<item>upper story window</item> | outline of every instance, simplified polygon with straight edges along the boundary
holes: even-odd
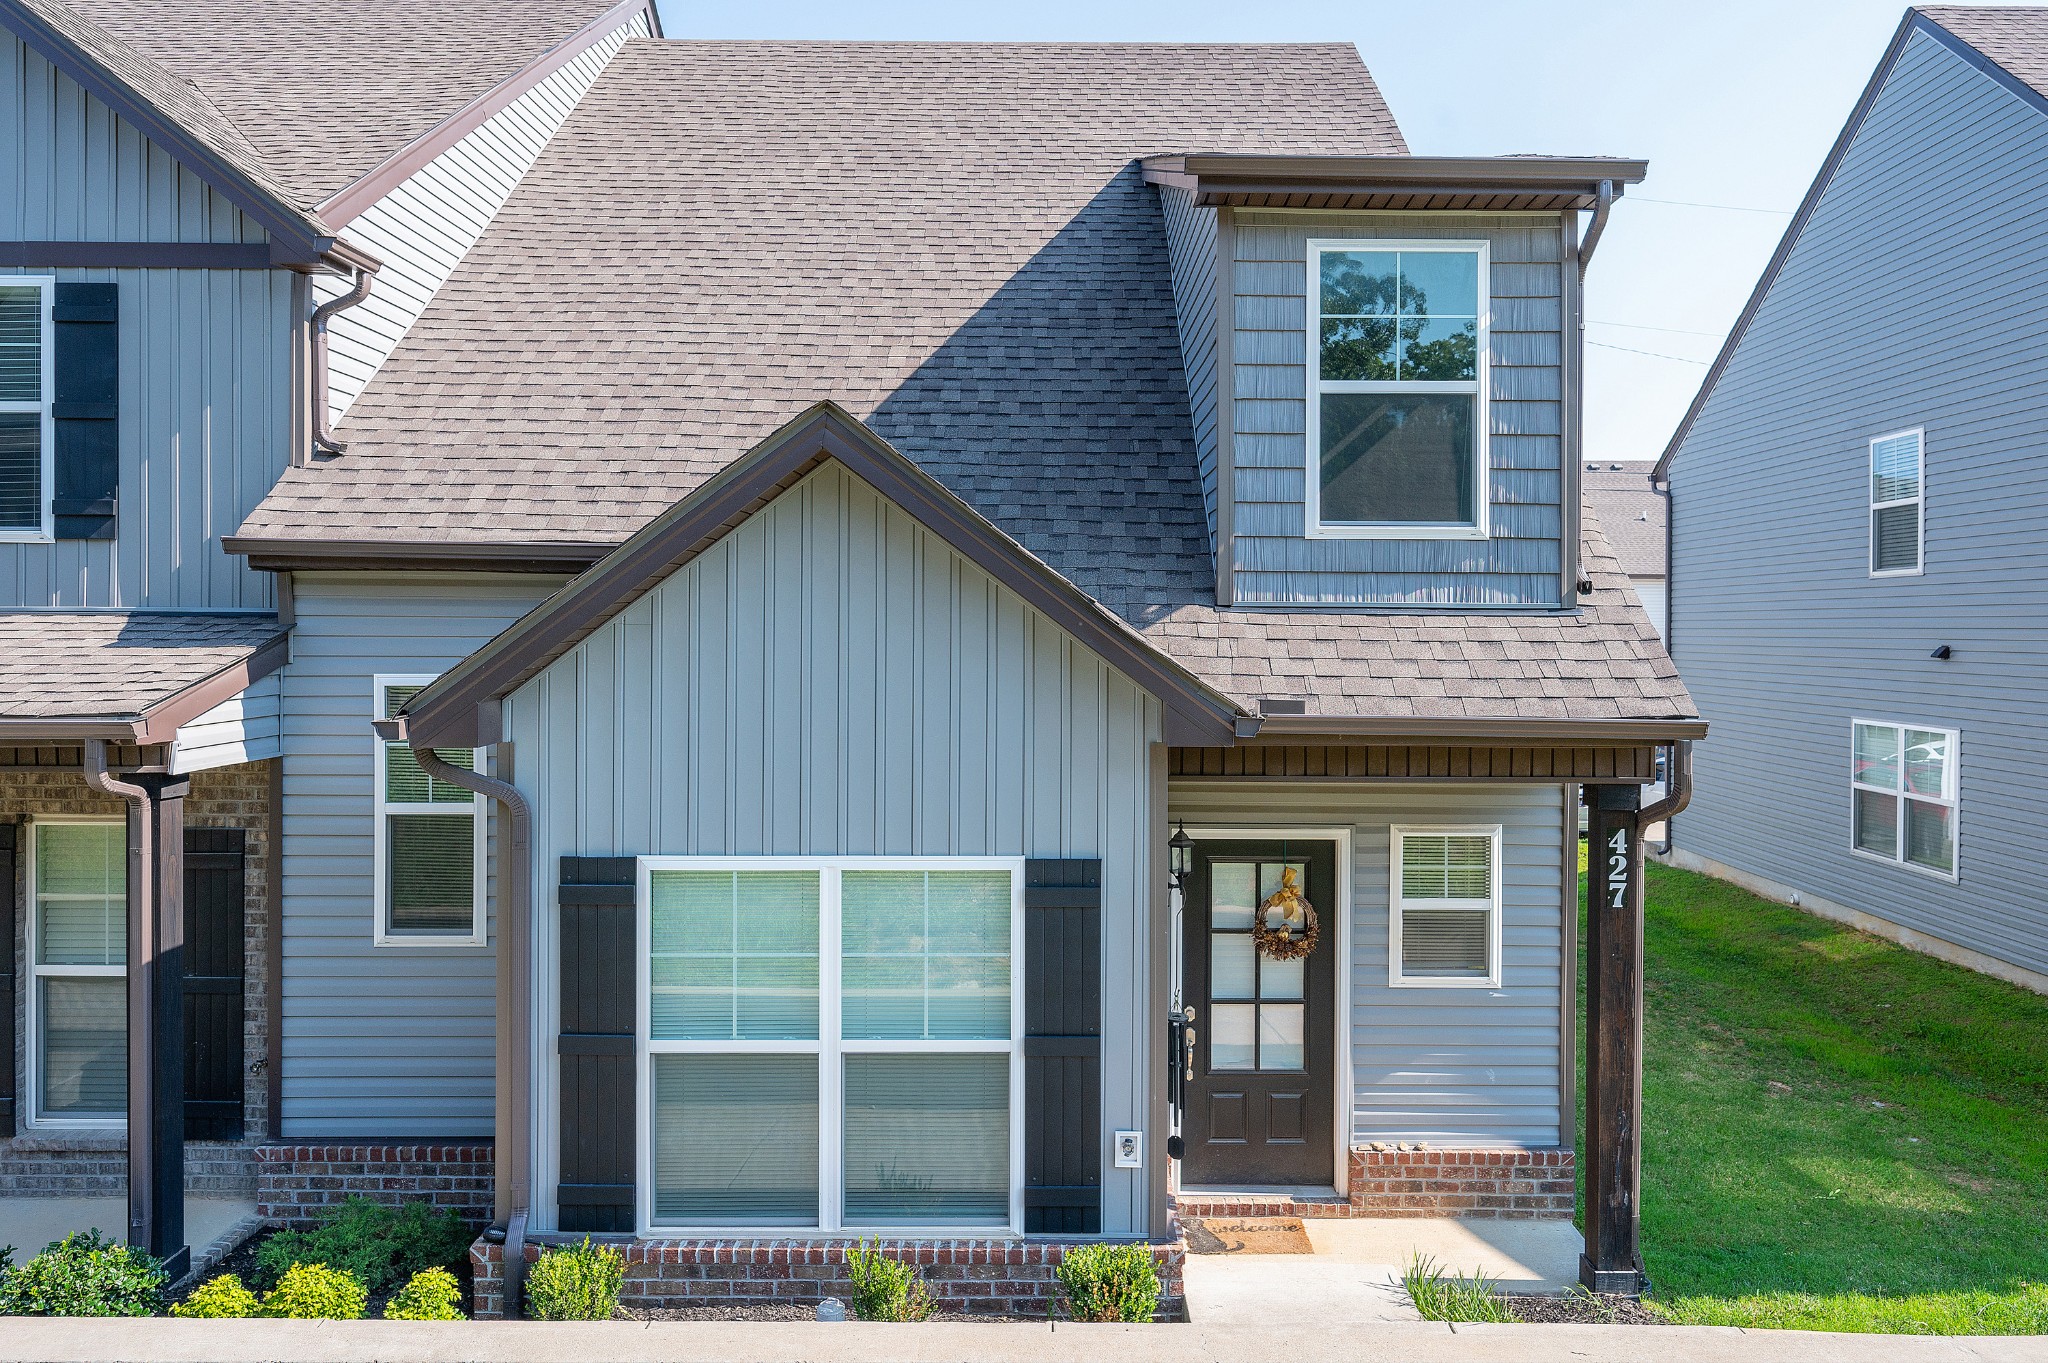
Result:
[[[1923,569],[1923,431],[1916,428],[1879,437],[1870,441],[1870,572],[1872,576],[1916,574]]]
[[[1316,373],[1308,388],[1308,426],[1313,454],[1308,482],[1308,535],[1390,538],[1483,538],[1487,533],[1487,485],[1485,459],[1488,251],[1484,241],[1395,242],[1311,239],[1307,257],[1319,304],[1311,315],[1308,348]]]
[[[52,323],[53,279],[0,276],[0,540],[49,539],[51,532],[49,497],[55,446]]]

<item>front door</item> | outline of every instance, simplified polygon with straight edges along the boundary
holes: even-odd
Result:
[[[1337,937],[1336,856],[1330,841],[1198,841],[1185,909],[1184,999],[1194,1012],[1195,1062],[1184,1114],[1184,1187],[1329,1187],[1334,1177],[1333,1084]],[[1290,868],[1320,923],[1320,942],[1307,958],[1279,961],[1258,951],[1252,933],[1260,905],[1281,887],[1284,869]]]

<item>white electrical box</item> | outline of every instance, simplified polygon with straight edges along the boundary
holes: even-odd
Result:
[[[1142,1133],[1137,1131],[1117,1131],[1114,1136],[1115,1168],[1143,1168],[1142,1147]]]

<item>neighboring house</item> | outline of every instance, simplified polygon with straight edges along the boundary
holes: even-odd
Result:
[[[144,886],[123,883],[109,845],[63,851],[96,874],[97,979],[117,979],[108,915],[186,893],[149,841],[177,822],[166,787],[187,750],[258,756],[264,867],[244,881],[263,930],[244,967],[265,1006],[266,1107],[242,1129],[267,1214],[295,1218],[347,1188],[461,1198],[504,1233],[480,1247],[479,1306],[494,1310],[532,1239],[589,1232],[633,1237],[649,1295],[745,1291],[730,1241],[877,1234],[927,1242],[947,1284],[1004,1261],[1017,1281],[978,1302],[1043,1296],[1061,1244],[1102,1237],[1169,1242],[1171,1208],[1299,1199],[1313,1212],[1570,1216],[1578,905],[1574,839],[1582,792],[1605,865],[1589,922],[1597,1009],[1587,1280],[1632,1287],[1639,796],[1658,759],[1705,729],[1596,525],[1579,515],[1580,245],[1642,164],[1602,158],[1415,158],[1349,46],[673,42],[637,35],[600,52],[495,203],[416,250],[395,210],[376,246],[322,220],[236,227],[247,269],[220,286],[276,289],[272,328],[212,333],[218,371],[270,373],[262,470],[186,549],[245,613],[144,615],[155,539],[116,560],[102,599],[73,601],[64,540],[19,549],[41,613],[9,617],[12,667],[64,682],[127,727],[30,688],[8,713],[36,789],[80,802],[102,756],[133,786]],[[122,1071],[106,1021],[59,1053],[87,1082],[18,1087],[31,1146],[76,1088],[106,1131]],[[164,1149],[174,1022],[131,1014],[128,1102]],[[26,63],[112,39],[49,0],[0,0]],[[1251,929],[1290,871],[1320,923],[1305,959],[1260,952]],[[177,295],[138,278],[119,294],[123,376],[199,345],[136,324],[128,299]],[[122,431],[224,400],[141,386],[118,405]],[[122,465],[120,532],[146,508],[190,493]],[[94,142],[39,134],[25,159],[99,174]],[[71,250],[41,226],[4,250],[65,279]],[[68,872],[25,882],[24,921],[73,902]],[[158,264],[204,300],[208,255],[178,247]],[[349,303],[373,262],[367,302],[328,310],[328,345],[301,344],[315,298]],[[88,112],[119,88],[97,67],[65,99]],[[195,631],[159,653],[144,628]],[[341,277],[295,291],[291,266]]]
[[[1700,796],[1675,826],[1676,860],[1954,961],[2048,992],[2048,888],[2037,849],[2048,791],[2048,734],[2040,715],[2048,684],[2048,480],[2040,459],[2042,383],[2048,382],[2048,277],[2038,268],[2039,222],[2048,205],[2048,9],[1938,8],[1909,11],[1657,470],[1672,489],[1672,646],[1718,737],[1701,755]]]
[[[1661,637],[1665,634],[1667,618],[1666,553],[1666,500],[1649,481],[1655,461],[1586,462],[1583,480],[1586,500],[1599,519],[1622,570]]]

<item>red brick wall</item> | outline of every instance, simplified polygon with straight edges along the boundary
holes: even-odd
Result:
[[[493,1208],[492,1146],[488,1143],[444,1144],[267,1144],[256,1149],[258,1215],[287,1224],[304,1224],[323,1208],[358,1194],[390,1205],[422,1200],[458,1211],[467,1221],[489,1222]]]
[[[1351,1150],[1348,1195],[1255,1197],[1183,1195],[1176,1202],[1186,1215],[1333,1217],[1453,1217],[1483,1219],[1569,1219],[1574,1213],[1574,1152],[1567,1149],[1508,1149],[1376,1150],[1367,1148]]]

